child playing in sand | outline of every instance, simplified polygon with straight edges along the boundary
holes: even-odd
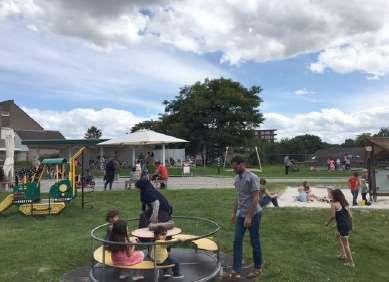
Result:
[[[139,251],[135,251],[135,246],[131,245],[121,244],[110,244],[108,248],[111,252],[112,261],[114,265],[119,266],[127,266],[136,264],[140,263],[144,260],[144,256],[143,252]],[[129,242],[127,230],[127,222],[123,220],[119,220],[114,222],[111,234],[109,240],[113,242],[123,243],[127,243]],[[130,276],[126,272],[122,271],[120,273],[120,279],[126,279]],[[133,281],[145,278],[137,273],[132,277]],[[135,240],[131,243],[136,243],[137,241]]]
[[[277,195],[278,194],[269,192],[266,188],[266,183],[267,183],[266,179],[262,178],[260,180],[260,205],[263,207],[267,206],[271,201],[274,207],[279,207],[278,202]]]
[[[318,196],[314,195],[310,187],[308,182],[306,181],[305,180],[302,184],[304,192],[307,194],[307,201],[309,202],[313,202],[314,200],[321,201],[321,200]]]
[[[331,191],[331,200],[332,198],[330,213],[330,217],[326,225],[327,227],[335,218],[337,226],[337,231],[336,236],[339,243],[340,251],[338,258],[346,261],[344,265],[351,267],[355,266],[352,255],[348,239],[349,235],[352,230],[352,217],[348,202],[347,202],[343,193],[340,189],[336,189]]]
[[[299,187],[298,190],[298,195],[296,196],[296,200],[300,202],[308,202],[308,197],[306,192],[305,192],[303,187]]]
[[[356,172],[355,171],[351,177],[350,177],[348,181],[348,185],[351,191],[353,198],[353,206],[356,206],[357,204],[357,200],[359,192],[360,187],[360,183],[359,174]]]
[[[163,226],[157,226],[155,230],[154,231],[154,237],[156,245],[152,248],[151,254],[151,258],[159,265],[163,266],[164,265],[174,265],[173,270],[173,279],[177,278],[181,278],[185,277],[180,273],[180,265],[178,261],[168,253],[167,245],[163,243],[166,242],[167,229]],[[163,276],[168,277],[170,276],[166,271],[164,275]]]

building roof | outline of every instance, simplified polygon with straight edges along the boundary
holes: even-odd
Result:
[[[380,149],[376,148],[375,151],[376,154],[381,151],[385,151],[389,152],[389,137],[370,137],[369,139],[370,143],[374,145]]]
[[[13,128],[15,130],[44,130],[42,126],[33,119],[25,112],[21,108],[15,104],[14,100],[8,100],[0,102],[0,110],[1,114],[0,121],[0,126]]]
[[[27,145],[96,145],[102,142],[104,142],[108,140],[109,139],[54,139],[50,140],[44,139],[40,139],[42,140],[24,140],[23,139],[22,144]]]
[[[66,138],[59,131],[45,130],[16,130],[16,134],[23,140],[63,140]]]
[[[317,150],[313,155],[315,161],[323,162],[327,160],[329,158],[340,158],[344,156],[345,155],[351,155],[354,159],[358,159],[363,160],[365,152],[365,149],[362,147],[345,147],[335,146],[337,147],[333,147]]]

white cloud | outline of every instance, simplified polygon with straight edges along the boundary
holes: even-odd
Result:
[[[312,95],[316,94],[316,92],[307,90],[306,88],[302,88],[304,89],[299,89],[293,92],[295,95],[302,96]]]
[[[152,42],[136,44],[130,48],[113,46],[109,52],[103,52],[94,50],[78,39],[66,38],[53,34],[47,35],[39,31],[33,32],[23,27],[8,28],[0,25],[0,37],[10,39],[3,41],[0,45],[0,71],[12,75],[5,82],[14,86],[27,88],[29,92],[35,90],[36,95],[45,95],[45,99],[54,99],[88,101],[106,102],[108,106],[113,103],[129,106],[139,106],[149,111],[158,111],[162,109],[161,101],[172,97],[178,91],[181,86],[194,83],[207,77],[212,78],[229,75],[224,71],[203,59],[185,55],[180,52],[173,53],[156,45]]]
[[[311,64],[310,69],[315,72],[322,73],[326,68],[331,69],[339,73],[349,73],[353,71],[362,71],[371,75],[366,78],[371,79],[377,79],[389,72],[389,24],[386,24],[385,26],[375,33],[369,33],[362,35],[353,37],[347,44],[331,47],[320,53],[317,62]]]
[[[291,137],[303,134],[312,134],[320,136],[324,140],[331,143],[341,143],[348,138],[355,138],[356,135],[366,132],[376,133],[380,128],[389,126],[389,106],[382,106],[369,108],[353,112],[347,112],[334,108],[326,109],[305,113],[297,114],[293,116],[287,116],[283,114],[275,113],[265,113],[265,123],[263,128],[273,128],[278,129],[278,138]]]
[[[48,30],[66,36],[81,38],[105,49],[116,44],[130,46],[144,42],[157,42],[172,45],[179,49],[196,53],[221,52],[221,61],[233,64],[249,61],[261,62],[282,59],[308,53],[319,53],[318,60],[309,66],[311,70],[319,73],[328,68],[341,73],[363,71],[377,78],[388,73],[389,43],[389,6],[386,0],[357,1],[359,0],[342,1],[335,0],[319,1],[302,0],[284,1],[250,0],[246,1],[232,0],[208,0],[135,1],[117,0],[114,4],[103,0],[37,0],[33,1],[3,0],[3,4],[0,8],[0,18],[11,17],[17,15],[34,25],[40,30]]]
[[[147,118],[137,116],[130,112],[111,108],[106,108],[98,110],[87,108],[77,108],[67,111],[60,111],[42,110],[31,108],[27,108],[23,107],[23,110],[27,112],[32,118],[36,120],[47,130],[59,130],[67,138],[82,138],[89,127],[94,126],[102,130],[103,138],[122,137],[130,130],[132,126]]]

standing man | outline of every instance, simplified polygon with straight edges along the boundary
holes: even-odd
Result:
[[[290,156],[285,156],[284,158],[285,174],[286,175],[288,175],[289,171],[290,162],[289,157]]]
[[[242,260],[243,250],[243,240],[246,229],[248,229],[250,234],[254,264],[254,269],[247,277],[248,279],[252,279],[258,276],[262,273],[262,264],[263,264],[259,230],[262,210],[259,204],[260,189],[258,177],[254,174],[246,169],[244,159],[240,156],[235,156],[231,162],[233,170],[238,174],[235,178],[234,183],[236,191],[236,198],[232,213],[232,223],[235,224],[235,236],[233,246],[233,271],[227,275],[229,278],[238,279],[241,277]]]
[[[112,159],[106,164],[105,169],[104,181],[105,179],[104,187],[105,192],[108,184],[109,184],[109,190],[112,190],[112,185],[114,180],[115,174],[115,163],[113,159]]]

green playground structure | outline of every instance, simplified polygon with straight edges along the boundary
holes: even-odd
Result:
[[[37,215],[58,214],[66,207],[66,203],[68,203],[76,197],[77,191],[76,187],[78,178],[77,171],[77,164],[78,160],[83,154],[85,147],[82,147],[76,154],[72,156],[68,163],[66,159],[60,158],[44,159],[32,175],[24,174],[21,180],[22,181],[13,187],[13,194],[10,195],[0,203],[0,213],[4,211],[14,204],[19,206],[19,211],[26,215]],[[55,183],[49,188],[49,199],[41,199],[40,183],[45,170],[49,173],[54,170]]]

